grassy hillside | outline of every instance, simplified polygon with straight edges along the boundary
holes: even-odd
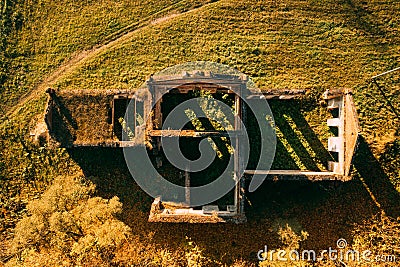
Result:
[[[399,53],[399,20],[396,16],[400,8],[398,1],[383,3],[379,2],[361,3],[350,1],[299,1],[279,2],[271,1],[263,2],[243,1],[239,3],[231,1],[221,1],[212,5],[195,11],[154,27],[148,27],[117,47],[86,63],[72,75],[57,84],[61,88],[71,88],[136,87],[149,74],[180,62],[199,60],[217,61],[234,67],[254,78],[260,87],[277,88],[281,87],[302,88],[327,88],[340,86],[353,87],[362,83],[372,75],[396,66]]]
[[[362,123],[368,134],[374,132],[377,140],[383,138],[392,140],[399,120],[392,111],[386,112],[372,107],[381,104],[386,105],[385,100],[379,92],[369,84],[369,79],[374,75],[397,66],[399,54],[399,20],[396,15],[400,12],[400,6],[397,1],[382,3],[370,3],[326,1],[291,1],[286,3],[264,2],[240,2],[222,1],[178,17],[161,25],[147,27],[135,34],[129,39],[96,57],[84,62],[82,66],[56,83],[55,87],[65,90],[73,89],[136,88],[151,74],[172,65],[188,61],[202,60],[220,62],[231,66],[251,76],[260,88],[310,88],[312,96],[317,96],[328,88],[341,87],[355,88]],[[391,97],[391,102],[398,102],[398,84],[391,82],[386,89]],[[376,101],[376,105],[365,105],[371,101]],[[384,119],[390,117],[389,123]]]
[[[3,11],[1,15],[2,21],[2,38],[3,46],[1,50],[2,58],[2,84],[0,90],[2,102],[0,107],[7,109],[16,103],[21,96],[29,92],[42,81],[56,68],[76,53],[110,41],[129,31],[141,26],[145,22],[172,13],[181,12],[202,4],[206,1],[185,1],[149,1],[145,3],[141,1],[87,1],[83,2],[69,1],[42,1],[38,2],[27,0],[9,1],[5,0],[0,6]]]
[[[150,265],[157,266],[212,266],[257,264],[256,252],[267,244],[272,248],[289,247],[287,236],[297,239],[297,244],[306,249],[326,249],[342,237],[355,247],[371,248],[374,252],[400,255],[398,226],[400,213],[400,140],[399,133],[400,93],[399,72],[376,79],[383,91],[369,81],[373,75],[399,66],[400,44],[400,2],[393,0],[369,1],[347,0],[233,1],[229,0],[213,1],[194,0],[162,1],[39,1],[1,1],[0,68],[0,98],[4,116],[0,129],[0,230],[3,242],[0,251],[11,266],[25,260],[26,267],[37,261],[43,265],[82,264],[104,266]],[[151,200],[132,180],[125,165],[121,151],[109,149],[54,149],[39,147],[31,142],[29,133],[41,118],[46,99],[43,91],[48,85],[66,92],[75,89],[131,89],[140,86],[150,74],[179,63],[198,60],[213,61],[229,65],[252,77],[260,88],[292,88],[309,89],[306,100],[300,103],[302,122],[310,134],[318,134],[311,139],[325,143],[327,136],[326,127],[318,125],[327,118],[325,109],[319,102],[322,91],[335,87],[349,87],[353,89],[362,128],[362,137],[354,163],[354,180],[337,187],[330,183],[266,183],[255,192],[247,195],[246,212],[250,222],[240,225],[148,224],[147,217]],[[40,197],[46,189],[43,200],[50,195],[54,177],[64,177],[67,186],[75,176],[83,177],[84,185],[95,185],[97,189],[84,197],[84,202],[99,196],[107,200],[117,195],[122,203],[122,211],[116,218],[132,229],[124,242],[111,248],[89,242],[93,236],[106,237],[92,229],[77,236],[54,226],[52,212],[69,214],[78,221],[85,219],[76,214],[76,207],[86,206],[81,197],[67,208],[57,207],[50,211],[36,210],[27,204]],[[37,237],[36,243],[25,241],[23,249],[11,252],[13,235],[21,236],[26,230],[21,223],[14,232],[17,221],[27,215],[41,216],[40,211],[46,213],[39,221],[50,234]],[[293,109],[273,104],[280,114],[295,116]],[[301,230],[308,233],[308,238],[302,242]],[[85,257],[85,247],[91,256]],[[54,248],[46,244],[58,244]],[[79,247],[79,258],[75,257]]]

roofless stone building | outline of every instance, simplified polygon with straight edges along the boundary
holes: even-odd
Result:
[[[184,198],[171,201],[165,194],[157,196],[151,208],[149,220],[167,222],[210,222],[231,221],[240,222],[245,220],[244,197],[247,190],[247,182],[263,174],[267,179],[282,180],[333,180],[346,181],[351,179],[350,169],[359,131],[358,121],[351,90],[345,89],[328,90],[323,95],[332,116],[321,122],[334,129],[335,136],[329,136],[326,149],[333,155],[333,159],[325,163],[328,168],[324,171],[289,169],[261,169],[251,168],[243,162],[241,136],[253,126],[251,120],[252,113],[248,103],[260,101],[289,101],[303,97],[305,90],[264,90],[260,93],[248,88],[248,77],[243,75],[216,74],[210,71],[185,72],[178,75],[150,77],[142,93],[138,94],[136,90],[88,90],[56,91],[48,88],[48,104],[45,115],[45,120],[47,127],[47,136],[41,135],[48,141],[67,148],[82,147],[112,147],[116,149],[142,146],[146,148],[155,168],[161,171],[168,164],[163,145],[162,139],[179,138],[186,147],[198,145],[202,139],[210,139],[223,158],[225,153],[232,158],[232,178],[234,185],[223,201],[200,206],[191,205],[196,197],[190,188],[212,180],[206,172],[201,175],[189,170],[178,170],[168,172],[172,179],[186,188]],[[215,121],[201,119],[180,129],[165,128],[163,124],[173,108],[182,102],[200,95],[223,102],[233,109],[231,128],[218,127]],[[253,145],[261,140],[253,141],[253,136],[249,134],[249,142]],[[186,151],[190,158],[190,153],[196,154],[192,148]],[[219,166],[217,161],[215,166],[213,171],[217,172]],[[220,165],[225,164],[221,158]],[[192,122],[197,119],[191,118]]]

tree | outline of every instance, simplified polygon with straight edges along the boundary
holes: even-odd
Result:
[[[96,265],[103,265],[109,263],[114,256],[114,251],[122,245],[130,234],[131,229],[115,217],[122,209],[122,205],[117,196],[107,200],[99,197],[91,197],[95,189],[94,185],[82,177],[60,177],[46,190],[40,199],[33,201],[26,206],[30,215],[20,220],[15,229],[15,236],[13,241],[12,252],[15,256],[11,264],[13,265],[42,260],[41,266],[54,265],[58,262],[77,264],[96,263]],[[42,253],[53,256],[43,257]]]

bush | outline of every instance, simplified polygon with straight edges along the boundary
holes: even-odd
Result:
[[[52,186],[47,189],[40,199],[31,202],[27,206],[30,216],[25,217],[17,224],[11,250],[15,256],[12,265],[21,264],[22,265],[42,259],[41,266],[53,266],[58,261],[67,262],[71,264],[94,264],[101,265],[109,263],[113,259],[115,249],[119,248],[130,234],[130,228],[116,218],[117,214],[121,212],[122,206],[117,197],[108,200],[98,197],[91,197],[95,186],[81,177],[66,177],[56,179]],[[52,255],[49,259],[41,254]]]
[[[303,231],[298,235],[290,226],[286,224],[284,228],[280,227],[278,234],[284,247],[274,250],[278,251],[282,250],[285,251],[285,257],[287,258],[291,250],[299,250],[300,246],[300,242],[306,240],[308,236],[308,233]],[[277,258],[277,253],[273,254],[273,260],[270,259],[270,252],[266,256],[264,252],[263,256],[266,260],[260,262],[259,266],[262,267],[303,267],[312,266],[306,261],[302,260],[296,261],[292,261],[289,259],[286,261],[279,261]]]

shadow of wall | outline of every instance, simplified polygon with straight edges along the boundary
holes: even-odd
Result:
[[[355,179],[347,183],[327,182],[277,182],[267,181],[253,193],[246,193],[246,207],[247,223],[238,225],[232,224],[188,224],[148,223],[147,218],[152,199],[136,185],[126,166],[122,149],[112,148],[74,148],[67,151],[82,169],[85,175],[97,185],[97,195],[107,198],[117,195],[124,205],[121,219],[132,228],[133,234],[146,238],[151,234],[153,245],[174,250],[183,247],[188,237],[205,249],[205,255],[228,262],[238,258],[256,262],[256,253],[267,244],[271,249],[281,247],[277,230],[287,224],[298,233],[302,230],[309,233],[309,238],[302,244],[306,248],[317,250],[335,246],[337,239],[344,238],[351,243],[354,228],[383,210],[388,215],[397,216],[399,211],[399,194],[363,139],[362,138],[354,161]],[[307,131],[312,131],[305,118],[287,110],[297,124]],[[311,133],[306,139],[318,147],[324,147],[316,135]],[[284,122],[278,122],[279,125],[285,126]],[[302,145],[297,139],[295,144]]]

